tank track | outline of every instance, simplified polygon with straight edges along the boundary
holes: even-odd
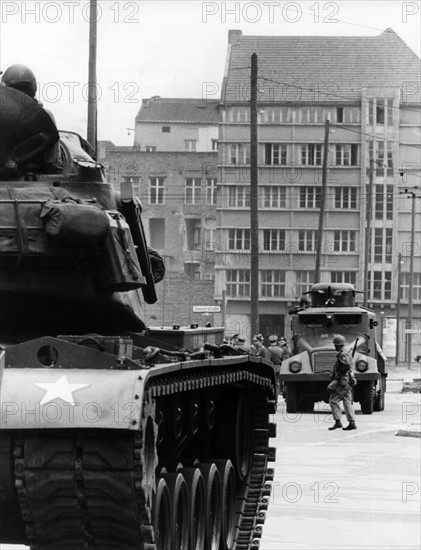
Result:
[[[185,370],[150,378],[143,395],[141,425],[137,431],[101,430],[47,430],[15,433],[12,444],[15,463],[15,484],[30,550],[169,550],[173,547],[200,550],[204,548],[234,550],[258,549],[273,478],[273,470],[267,467],[269,461],[275,460],[275,450],[269,446],[269,437],[274,437],[276,428],[269,420],[269,414],[274,412],[274,393],[273,380],[257,373],[260,364],[243,363],[205,372],[203,368]],[[201,496],[193,479],[203,478],[205,487],[204,500],[198,507],[198,517],[193,517],[193,506],[183,505],[183,494],[190,493],[189,502]],[[201,522],[206,523],[203,534],[199,533]],[[190,525],[196,525],[193,540]],[[176,543],[171,541],[171,536],[177,537]],[[231,494],[235,486],[235,499]]]

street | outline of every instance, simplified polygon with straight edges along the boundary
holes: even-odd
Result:
[[[403,383],[401,374],[391,373],[389,377],[385,412],[363,415],[356,404],[358,431],[346,432],[341,430],[327,431],[332,422],[327,404],[318,403],[314,413],[287,415],[283,399],[280,398],[275,420],[278,426],[276,439],[277,457],[272,495],[259,550],[329,550],[416,549],[420,543],[420,496],[421,480],[420,471],[421,439],[417,437],[396,436],[398,430],[415,431],[420,430],[420,393],[401,393]],[[25,546],[0,545],[1,550],[23,550]],[[419,376],[418,372],[405,373],[408,379]]]
[[[399,430],[420,430],[420,394],[401,393],[402,381],[397,379],[402,375],[390,373],[385,411],[371,415],[362,415],[356,403],[358,430],[349,432],[340,430],[328,431],[333,422],[328,405],[319,402],[314,413],[287,415],[281,398],[276,416],[277,426],[275,477],[272,498],[263,532],[260,550],[343,549],[403,549],[420,548],[420,468],[421,438],[396,436]]]

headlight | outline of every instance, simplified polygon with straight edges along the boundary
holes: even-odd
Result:
[[[357,371],[362,372],[363,372],[367,371],[368,367],[368,363],[364,360],[359,360],[358,362],[357,360],[356,367]]]
[[[289,364],[289,368],[290,372],[294,373],[298,373],[299,372],[302,370],[302,366],[301,362],[297,361],[293,361]]]

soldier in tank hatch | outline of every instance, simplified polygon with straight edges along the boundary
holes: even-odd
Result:
[[[346,341],[342,335],[334,335],[333,342],[335,348],[338,353],[331,377],[331,382],[328,387],[330,394],[329,402],[335,422],[333,426],[328,429],[333,430],[340,428],[344,430],[356,430],[355,415],[353,404],[352,388],[356,385],[356,380],[352,371],[353,359],[351,355],[344,348]],[[340,405],[341,400],[343,402],[344,410],[349,423],[347,427],[343,427],[341,421],[341,415],[342,413]]]
[[[37,84],[35,76],[32,70],[27,66],[19,64],[13,64],[2,74],[1,83],[2,85],[19,91],[35,101],[37,101],[35,97],[37,90]],[[43,173],[60,173],[62,169],[62,162],[59,144],[58,140],[50,149],[43,154],[42,163]],[[48,109],[43,109],[48,113],[56,128],[56,123],[53,115]]]

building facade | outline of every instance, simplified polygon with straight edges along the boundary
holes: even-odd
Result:
[[[217,301],[225,297],[227,330],[249,336],[250,312],[250,62],[253,52],[258,56],[259,311],[261,332],[289,333],[288,310],[315,281],[315,265],[321,195],[322,165],[326,119],[330,121],[327,182],[320,282],[348,282],[367,292],[367,305],[378,313],[383,329],[378,335],[391,358],[396,352],[396,343],[387,341],[399,317],[402,324],[400,354],[413,353],[404,349],[404,330],[408,312],[409,288],[413,289],[414,306],[413,315],[414,325],[421,327],[421,296],[420,201],[413,201],[405,190],[420,189],[421,149],[420,60],[391,29],[375,37],[277,37],[243,36],[241,31],[230,31],[226,69],[222,89],[219,143],[218,220],[215,293]],[[409,262],[410,244],[414,243],[414,279],[410,285]],[[415,231],[411,231],[412,204],[416,204]],[[365,269],[366,249],[369,262]],[[396,306],[400,299],[398,316]]]
[[[217,151],[213,139],[217,138],[219,117],[218,102],[185,99],[169,100],[156,98],[144,101],[136,119],[135,143],[133,147],[116,147],[109,142],[99,143],[99,161],[105,165],[108,181],[119,189],[121,181],[132,181],[135,195],[140,198],[143,208],[142,218],[148,243],[164,257],[167,273],[163,281],[157,285],[158,302],[154,305],[145,305],[145,321],[148,326],[214,322],[213,315],[193,312],[193,305],[214,306],[214,246],[216,225],[217,175]],[[195,148],[186,148],[186,140],[192,140],[197,137]],[[169,132],[162,129],[169,128]]]

